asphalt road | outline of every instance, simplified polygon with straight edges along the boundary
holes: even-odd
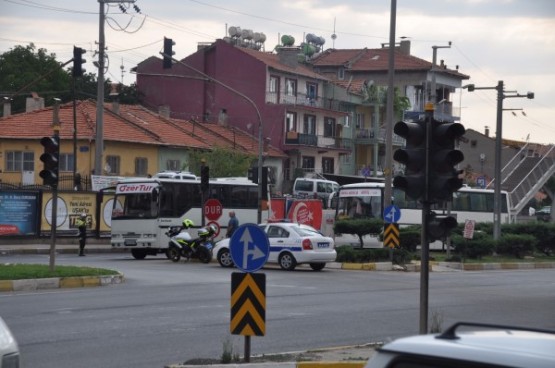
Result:
[[[56,264],[86,265],[116,269],[126,274],[125,284],[92,288],[47,290],[34,292],[0,293],[0,314],[6,320],[19,342],[25,367],[120,367],[151,368],[201,357],[220,358],[224,342],[232,342],[235,352],[242,356],[244,337],[229,335],[231,270],[222,268],[217,264],[173,263],[161,256],[138,261],[125,254],[95,254],[84,257],[57,255]],[[263,270],[266,275],[266,336],[251,338],[251,354],[295,351],[332,346],[369,343],[419,333],[419,287],[420,277],[419,273],[350,271],[326,269],[319,273],[304,268],[290,273],[270,267]],[[429,313],[442,317],[443,328],[459,320],[522,325],[555,329],[555,269],[534,270],[471,272],[439,272],[430,274]],[[0,257],[0,262],[48,263],[48,255],[14,255]]]

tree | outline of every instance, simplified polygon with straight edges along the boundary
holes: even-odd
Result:
[[[375,218],[367,218],[365,219],[349,219],[339,220],[335,223],[334,228],[334,232],[337,234],[350,234],[357,235],[359,239],[359,243],[361,250],[363,247],[363,237],[366,235],[375,235],[380,234],[383,230],[384,224],[383,220]]]
[[[201,160],[205,160],[206,164],[210,169],[210,177],[246,177],[248,169],[256,158],[254,155],[235,150],[219,147],[215,147],[210,151],[192,151],[189,156],[190,160],[189,165],[189,170],[200,176],[200,172]]]
[[[12,105],[12,112],[16,113],[25,112],[26,99],[33,92],[44,98],[46,107],[54,103],[53,98],[58,98],[64,103],[72,100],[72,85],[71,62],[63,69],[62,64],[69,60],[61,62],[56,60],[56,55],[42,48],[38,49],[32,43],[27,46],[16,45],[10,50],[0,55],[0,96],[13,98]],[[75,80],[76,99],[96,99],[97,93],[97,82],[96,71],[92,63],[92,56],[87,58],[85,53],[87,63],[83,66],[90,71]],[[136,85],[123,86],[119,97],[121,103],[132,104],[137,103],[138,97]],[[106,78],[104,86],[105,96],[109,96],[111,81]]]
[[[12,106],[12,111],[17,112],[25,112],[26,97],[32,92],[37,92],[41,97],[45,97],[45,103],[50,104],[51,97],[57,97],[62,99],[62,101],[68,101],[71,97],[70,82],[71,78],[67,71],[62,68],[60,63],[56,61],[55,54],[48,54],[46,49],[39,48],[38,51],[32,42],[29,46],[16,46],[10,50],[0,55],[0,93],[2,96],[13,97]]]

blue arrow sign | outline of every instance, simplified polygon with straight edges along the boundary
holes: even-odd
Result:
[[[270,250],[269,240],[265,232],[255,224],[245,224],[238,227],[230,239],[230,250],[232,259],[237,268],[245,272],[255,272],[264,266],[268,259]]]
[[[390,205],[384,209],[383,217],[385,223],[396,223],[400,220],[401,214],[401,210],[395,205]]]

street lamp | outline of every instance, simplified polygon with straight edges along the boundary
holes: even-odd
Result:
[[[477,87],[473,84],[463,86],[463,88],[467,88],[469,92],[473,92],[475,90],[497,90],[497,110],[496,131],[494,181],[494,211],[493,236],[494,240],[499,240],[501,233],[500,223],[501,209],[501,168],[502,124],[503,100],[506,98],[523,98],[534,99],[534,92],[529,92],[526,94],[519,94],[515,92],[508,92],[504,91],[504,82],[499,80],[497,86],[493,87]],[[508,93],[515,93],[513,94],[506,94]]]

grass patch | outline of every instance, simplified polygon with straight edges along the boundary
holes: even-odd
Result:
[[[466,258],[463,263],[503,263],[507,262],[516,263],[527,263],[550,262],[555,262],[555,256],[548,256],[541,254],[537,254],[529,258],[519,258],[511,256],[503,255],[490,255],[484,256],[479,259],[474,259]],[[430,259],[436,261],[446,261],[447,257],[445,252],[430,251]],[[453,251],[451,254],[453,255]]]
[[[120,273],[114,270],[98,268],[71,266],[56,266],[54,271],[51,272],[48,265],[28,264],[0,264],[0,280],[9,280],[32,279],[59,277],[93,276],[99,276],[116,275]]]

